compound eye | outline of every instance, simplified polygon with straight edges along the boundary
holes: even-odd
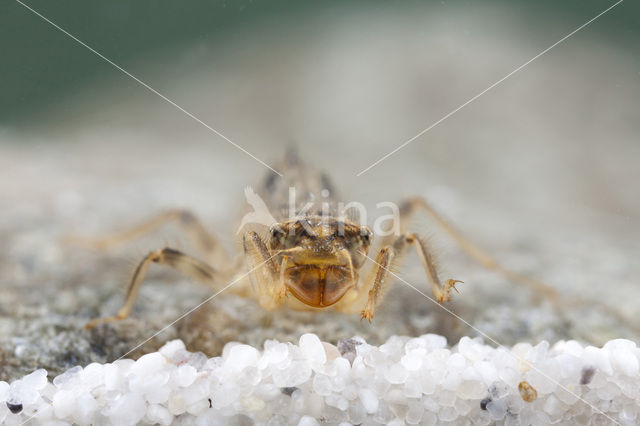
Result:
[[[295,235],[290,235],[288,228],[282,226],[282,224],[275,224],[270,228],[271,240],[270,247],[273,249],[286,249],[291,248],[294,244],[296,239]]]
[[[368,243],[370,242],[373,235],[372,231],[366,226],[362,226],[360,230],[360,232],[362,239],[364,243]]]
[[[286,233],[280,226],[276,224],[271,227],[270,231],[272,238],[273,239],[279,241],[277,240],[282,240],[286,237]]]

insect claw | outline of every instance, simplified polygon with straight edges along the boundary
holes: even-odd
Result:
[[[361,314],[361,320],[366,319],[370,322],[368,323],[372,323],[373,314],[369,311],[368,310],[364,310]]]
[[[460,293],[456,287],[456,284],[459,283],[463,283],[463,281],[459,280],[448,279],[446,285],[447,283],[447,288],[452,288],[458,293]]]

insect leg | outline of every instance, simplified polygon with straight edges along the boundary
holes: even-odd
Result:
[[[615,308],[599,302],[587,299],[578,295],[572,295],[570,300],[562,300],[557,290],[551,285],[501,266],[493,257],[467,239],[441,216],[427,201],[421,198],[416,197],[407,200],[400,207],[401,225],[404,225],[417,210],[422,210],[427,212],[460,246],[470,256],[488,269],[493,270],[511,279],[532,289],[536,297],[542,295],[554,305],[559,308],[566,306],[577,306],[587,304],[597,307],[622,323],[626,324],[636,332],[640,330],[635,321],[628,319]]]
[[[101,323],[112,322],[127,318],[130,314],[137,299],[141,285],[151,264],[156,263],[167,265],[200,282],[208,284],[213,284],[218,275],[217,271],[207,264],[201,261],[176,250],[169,248],[163,248],[149,253],[138,265],[129,285],[123,306],[121,307],[116,316],[94,319],[87,323],[86,328],[90,329]]]
[[[186,210],[178,209],[163,212],[140,224],[129,229],[100,238],[90,238],[71,236],[67,238],[67,242],[79,244],[102,250],[109,249],[122,244],[128,241],[152,232],[166,223],[175,222],[184,230],[187,235],[196,245],[199,250],[210,259],[222,262],[227,262],[227,256],[215,237],[212,236],[206,228],[196,217],[197,216]]]
[[[395,250],[391,247],[384,247],[377,255],[374,267],[369,274],[367,281],[371,284],[365,284],[364,288],[370,287],[366,304],[364,309],[361,314],[363,319],[367,319],[371,322],[375,314],[375,310],[383,295],[383,292],[387,289],[388,285],[389,268],[395,256]]]
[[[274,309],[282,304],[286,291],[284,280],[280,273],[282,266],[277,264],[273,256],[260,236],[255,231],[247,231],[243,236],[243,246],[245,255],[248,259],[248,265],[250,269],[250,275],[252,284],[257,294],[259,302],[264,308],[269,310]],[[286,255],[281,262],[286,263]]]
[[[438,302],[442,303],[450,300],[450,292],[451,288],[455,289],[455,283],[461,283],[462,281],[450,279],[446,280],[444,284],[441,283],[431,254],[423,240],[413,233],[409,233],[400,238],[396,244],[402,247],[398,250],[403,251],[409,244],[414,246],[421,261],[430,283],[433,294]]]
[[[450,224],[438,213],[437,213],[427,201],[421,198],[415,197],[407,200],[400,205],[401,225],[403,225],[419,210],[426,211],[435,221],[440,226],[456,241],[461,248],[475,260],[487,268],[495,271],[507,277],[523,284],[554,300],[558,295],[557,291],[551,286],[543,282],[526,276],[519,273],[503,267],[491,256],[464,237],[461,233]]]
[[[455,288],[455,284],[462,281],[449,279],[442,284],[438,276],[437,270],[431,255],[425,244],[416,234],[408,233],[397,238],[393,245],[383,248],[376,259],[376,267],[372,271],[373,283],[369,292],[368,299],[364,310],[362,314],[363,318],[372,319],[375,311],[375,308],[380,302],[384,281],[387,277],[389,269],[394,267],[410,245],[414,246],[421,261],[430,283],[431,288],[436,300],[441,303],[450,300],[450,292],[451,288]]]

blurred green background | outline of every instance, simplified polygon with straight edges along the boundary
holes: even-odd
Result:
[[[601,0],[479,2],[475,1],[385,1],[353,2],[329,1],[317,2],[283,1],[157,0],[115,1],[79,0],[24,0],[27,4],[124,68],[136,74],[135,64],[165,51],[205,41],[213,49],[222,46],[229,37],[250,37],[257,28],[269,26],[285,37],[296,37],[296,31],[304,31],[304,20],[321,15],[329,19],[345,9],[370,9],[383,8],[389,12],[419,6],[426,13],[435,13],[467,7],[490,7],[491,13],[503,9],[525,16],[528,27],[522,29],[525,34],[537,35],[532,52],[542,50],[616,2]],[[38,17],[14,0],[3,0],[0,5],[0,126],[20,129],[27,126],[30,117],[46,117],[48,111],[55,110],[59,101],[102,78],[115,76],[119,71]],[[627,50],[631,58],[640,59],[640,1],[627,0],[584,30],[603,42]],[[556,23],[549,28],[550,17]]]

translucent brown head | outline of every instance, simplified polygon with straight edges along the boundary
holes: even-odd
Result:
[[[281,278],[289,291],[299,300],[307,305],[318,308],[330,306],[339,301],[357,283],[359,270],[363,264],[371,244],[372,232],[368,227],[349,222],[321,216],[313,216],[292,220],[272,226],[269,247],[272,253],[278,253],[276,260],[281,266]]]

